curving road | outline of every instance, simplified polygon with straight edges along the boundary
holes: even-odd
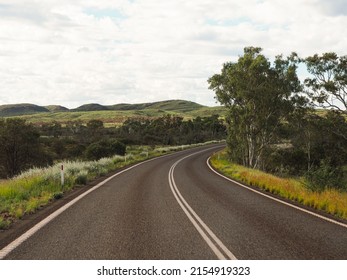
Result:
[[[206,162],[209,156],[222,146],[211,146],[179,152],[143,163],[121,172],[80,199],[39,229],[34,229],[18,240],[0,250],[0,258],[9,259],[342,259],[347,260],[347,227],[333,223],[278,202],[233,183],[212,172]]]

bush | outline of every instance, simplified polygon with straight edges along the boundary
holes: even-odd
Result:
[[[7,229],[9,227],[10,223],[10,221],[6,220],[4,220],[4,218],[0,216],[0,230],[3,229]]]
[[[62,193],[64,192],[58,192],[54,194],[53,193],[53,198],[57,200],[62,198],[64,194]]]
[[[344,182],[343,177],[343,170],[339,167],[334,167],[329,164],[329,162],[322,160],[319,166],[307,172],[305,176],[309,183],[308,187],[313,190],[322,191],[327,188],[347,189],[346,188],[343,183]]]
[[[109,157],[117,154],[118,155],[124,155],[126,150],[126,148],[125,144],[115,140],[103,140],[92,144],[88,146],[86,150],[85,155],[88,160],[98,160],[105,157]]]
[[[76,177],[75,182],[76,184],[81,185],[86,185],[87,183],[87,174],[80,174]]]
[[[110,145],[111,155],[117,154],[115,155],[120,155],[124,156],[126,151],[126,145],[124,143],[117,141],[111,141]]]
[[[268,172],[282,176],[295,175],[303,175],[305,168],[307,168],[306,157],[305,153],[301,150],[290,147],[286,147],[285,145],[278,145],[276,148],[266,150],[266,154],[264,156],[264,164],[265,166],[264,171]]]

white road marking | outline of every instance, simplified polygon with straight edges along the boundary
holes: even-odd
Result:
[[[175,182],[174,177],[174,171],[176,166],[182,161],[187,158],[206,151],[210,149],[208,149],[201,151],[197,152],[184,157],[174,163],[171,167],[168,176],[169,184],[172,192],[175,198],[182,209],[188,218],[211,249],[220,260],[227,260],[225,259],[237,260],[234,254],[229,251],[228,249],[221,241],[212,231],[202,220],[190,206],[183,197],[179,191]]]
[[[347,224],[345,224],[329,218],[313,212],[290,203],[284,201],[271,196],[256,190],[245,185],[232,179],[221,174],[212,168],[212,167],[209,162],[211,157],[210,156],[207,160],[207,164],[210,169],[216,174],[221,177],[231,182],[249,190],[263,196],[280,203],[285,205],[296,209],[306,213],[324,220],[346,228],[347,228]]]

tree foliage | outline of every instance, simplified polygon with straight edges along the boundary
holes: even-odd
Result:
[[[24,169],[34,166],[43,165],[49,163],[50,159],[45,154],[41,147],[39,140],[40,135],[36,129],[31,124],[26,124],[24,120],[20,119],[0,119],[0,173],[4,177],[11,177],[18,174]]]
[[[307,92],[314,102],[317,102],[319,106],[336,109],[347,115],[347,56],[343,56],[339,57],[336,53],[331,52],[320,55],[316,54],[308,57],[304,60],[306,63],[308,72],[313,76],[305,79],[305,84],[307,87]]]
[[[159,145],[174,145],[189,144],[214,140],[224,139],[226,135],[225,126],[219,116],[215,115],[208,117],[198,117],[192,120],[184,121],[182,117],[167,115],[156,119],[141,118],[137,119],[128,119],[116,133],[120,139],[124,139],[124,142],[136,144]]]

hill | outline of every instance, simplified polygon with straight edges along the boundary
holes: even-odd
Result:
[[[183,112],[187,112],[199,109],[206,107],[205,106],[198,104],[194,102],[182,100],[168,100],[166,101],[162,101],[149,103],[129,104],[124,103],[122,104],[118,104],[111,106],[107,106],[112,110],[121,110],[119,111],[137,110],[152,109],[168,111]]]
[[[184,112],[188,112],[200,109],[206,107],[201,105],[194,102],[182,100],[168,100],[170,101],[165,101],[152,103],[149,107],[149,109],[155,109],[169,111]]]
[[[39,113],[50,112],[48,108],[32,104],[24,103],[22,104],[17,104],[1,105],[0,108],[0,117],[6,117],[15,116],[28,115],[35,114]]]
[[[106,106],[101,105],[96,103],[92,103],[90,104],[85,104],[77,108],[70,110],[72,111],[81,112],[88,111],[86,112],[95,111],[103,111],[108,110],[110,109]]]
[[[45,106],[46,110],[47,109],[51,112],[65,112],[69,111],[69,109],[65,107],[58,105],[48,105],[50,106]]]

